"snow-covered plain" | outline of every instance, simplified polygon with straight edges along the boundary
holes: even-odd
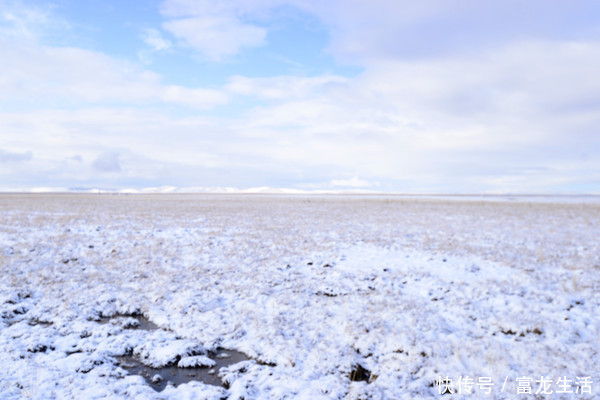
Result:
[[[0,398],[77,399],[106,398],[171,399],[272,399],[583,398],[600,398],[600,201],[491,201],[383,196],[168,195],[40,195],[13,194],[0,196]],[[148,366],[212,364],[206,355],[221,348],[240,351],[252,358],[215,371],[228,388],[193,381],[156,392],[140,377],[119,366],[118,357],[129,353]],[[439,377],[452,379],[455,391],[468,375],[475,384],[471,394],[440,395]],[[128,329],[140,312],[160,329]],[[517,394],[520,378],[532,378],[532,394]],[[371,373],[367,380],[352,381],[357,365]],[[551,379],[552,394],[541,394],[542,379]],[[491,395],[476,384],[492,381]]]

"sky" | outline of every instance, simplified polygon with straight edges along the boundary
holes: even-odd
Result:
[[[600,194],[600,2],[593,0],[420,0],[329,0],[156,0],[127,2],[112,0],[74,0],[32,1],[0,0],[0,191],[85,190],[205,190],[209,188],[283,188],[306,191],[365,191],[395,193],[493,193]]]

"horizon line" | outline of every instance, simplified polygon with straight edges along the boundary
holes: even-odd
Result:
[[[596,193],[591,192],[544,192],[524,193],[505,191],[469,192],[422,192],[380,191],[361,188],[327,189],[306,189],[270,187],[264,186],[247,188],[225,187],[185,187],[162,186],[158,187],[132,188],[115,189],[85,188],[45,187],[19,188],[0,189],[0,194],[4,195],[9,194],[116,194],[120,195],[179,194],[263,194],[290,195],[383,195],[406,196],[439,196],[462,197],[478,196],[489,197],[514,196],[519,197],[593,197],[600,196],[600,192]]]

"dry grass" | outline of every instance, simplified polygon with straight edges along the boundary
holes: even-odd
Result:
[[[161,251],[165,257],[177,254],[177,248],[168,247],[168,237],[155,248],[144,247],[150,233],[175,225],[184,228],[206,227],[206,234],[195,244],[199,253],[216,245],[222,246],[227,255],[237,259],[243,251],[252,251],[263,246],[275,246],[282,257],[303,252],[311,254],[344,243],[350,244],[360,238],[364,242],[382,246],[400,246],[425,250],[433,253],[456,254],[472,253],[486,259],[527,267],[539,264],[582,270],[600,267],[600,206],[596,204],[571,204],[488,202],[393,197],[343,196],[301,197],[297,196],[233,195],[166,195],[0,194],[0,212],[3,216],[0,228],[4,234],[16,237],[21,229],[34,229],[50,224],[64,227],[63,234],[54,238],[54,242],[67,244],[77,238],[69,229],[82,223],[112,229],[131,224],[145,228],[145,232],[128,231],[122,243],[114,243],[114,253],[106,255],[108,259],[120,259],[122,251],[135,251],[141,259],[152,260],[152,252]],[[214,243],[211,239],[225,230],[232,232],[237,245]],[[265,232],[278,240],[265,242]],[[138,244],[133,250],[124,243]]]

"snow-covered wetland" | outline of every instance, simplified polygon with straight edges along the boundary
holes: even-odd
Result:
[[[2,399],[122,399],[362,399],[510,398],[600,399],[600,201],[515,199],[491,201],[383,196],[174,195],[0,195],[0,391]],[[190,377],[183,382],[169,377],[176,373]],[[199,371],[213,380],[194,378]]]

